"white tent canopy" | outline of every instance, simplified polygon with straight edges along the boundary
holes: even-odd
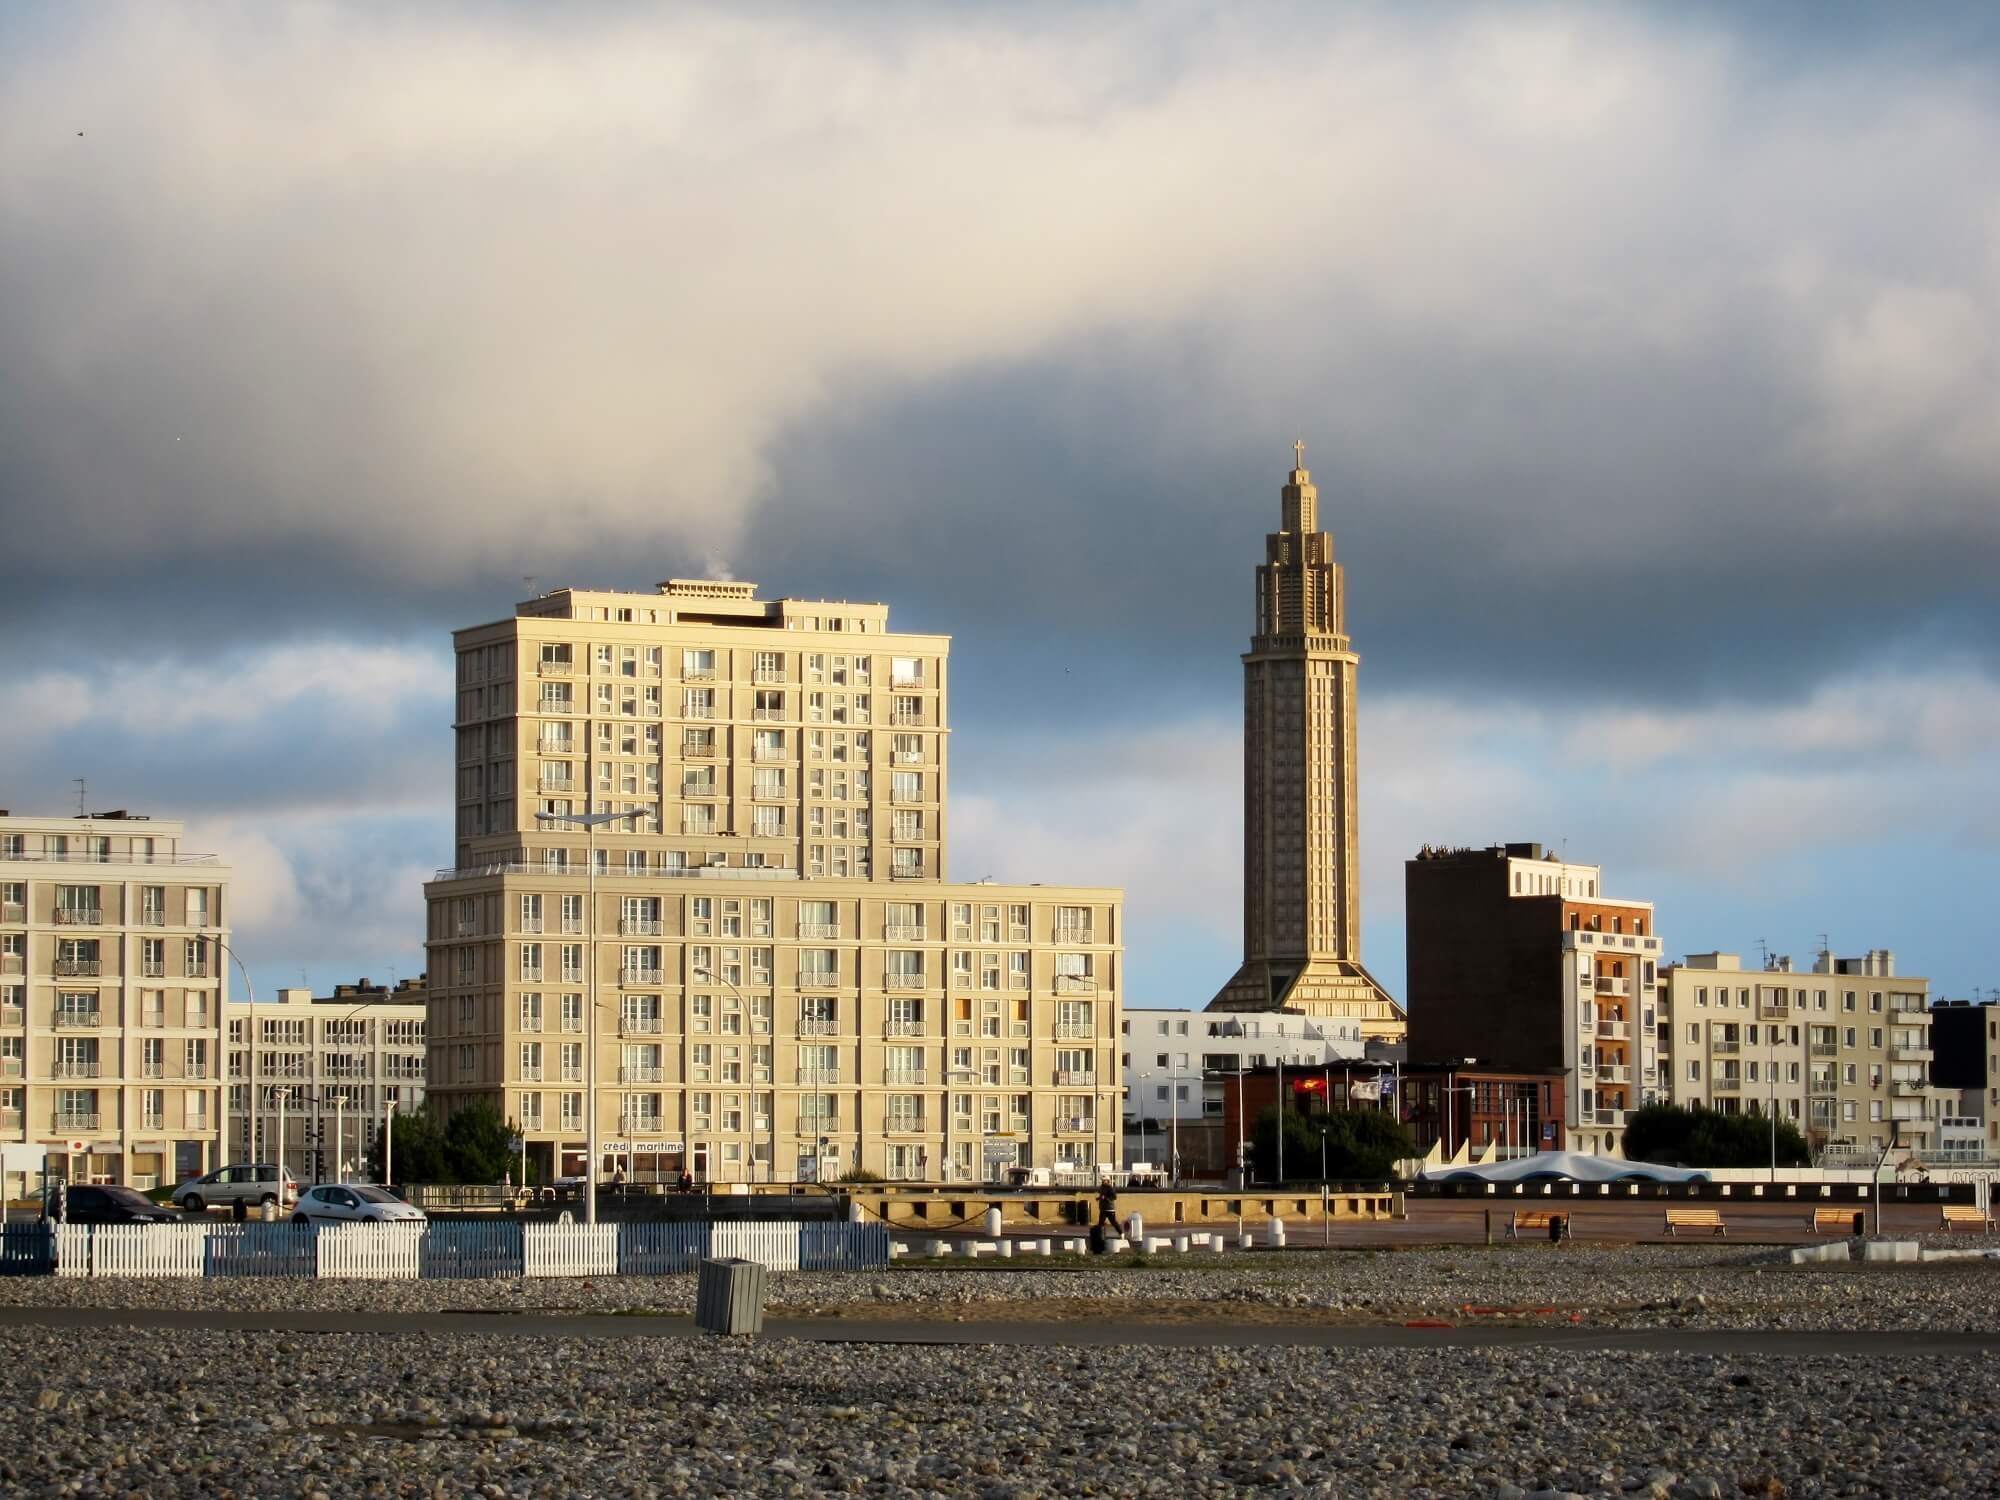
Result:
[[[1611,1159],[1564,1151],[1549,1151],[1481,1165],[1438,1166],[1426,1169],[1421,1176],[1426,1181],[1475,1181],[1505,1183],[1544,1179],[1558,1179],[1589,1183],[1638,1180],[1672,1183],[1710,1180],[1707,1172],[1620,1159]]]

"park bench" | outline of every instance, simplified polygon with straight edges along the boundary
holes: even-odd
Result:
[[[1816,1207],[1810,1217],[1807,1226],[1811,1233],[1836,1233],[1851,1234],[1857,1232],[1856,1223],[1862,1212],[1859,1208]]]
[[[1726,1226],[1720,1211],[1712,1208],[1670,1208],[1665,1209],[1665,1232],[1673,1237],[1682,1229],[1706,1229],[1717,1235],[1726,1236]]]
[[[1517,1209],[1512,1214],[1508,1230],[1509,1237],[1520,1238],[1523,1231],[1538,1231],[1549,1235],[1552,1239],[1568,1237],[1570,1216],[1567,1211],[1551,1210]]]
[[[1977,1232],[1991,1232],[1994,1222],[1992,1216],[1973,1205],[1943,1205],[1941,1211],[1941,1229],[1948,1231],[1962,1227]]]

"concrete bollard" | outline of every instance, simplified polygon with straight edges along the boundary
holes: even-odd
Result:
[[[1246,1230],[1239,1233],[1237,1240],[1237,1249],[1246,1251],[1253,1248],[1253,1236]]]
[[[1143,1246],[1145,1235],[1145,1223],[1142,1215],[1135,1211],[1129,1216],[1125,1228],[1125,1236],[1136,1245]]]
[[[1043,1257],[1049,1257],[1053,1252],[1053,1240],[1049,1238],[1042,1238],[1034,1242],[1036,1246],[1036,1252]]]
[[[1106,1241],[1106,1250],[1108,1254],[1118,1254],[1125,1253],[1130,1247],[1129,1242],[1122,1237],[1113,1236]]]
[[[1002,1217],[1000,1209],[996,1206],[988,1209],[985,1216],[985,1234],[990,1238],[998,1239],[1002,1232]]]
[[[949,1242],[941,1238],[934,1238],[928,1243],[927,1255],[931,1258],[947,1258],[951,1253],[951,1246]]]
[[[1269,1221],[1266,1233],[1266,1247],[1273,1249],[1281,1249],[1285,1247],[1286,1237],[1284,1221],[1280,1218],[1274,1216]]]
[[[1009,1259],[1013,1258],[1015,1247],[1014,1242],[1007,1238],[1002,1238],[996,1241],[997,1252],[1000,1258]]]
[[[1184,1234],[1175,1238],[1174,1247],[1177,1252],[1184,1254],[1191,1249],[1191,1237]]]

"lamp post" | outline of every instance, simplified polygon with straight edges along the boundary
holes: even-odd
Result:
[[[397,1113],[398,1100],[388,1099],[385,1104],[384,1167],[384,1186],[390,1186],[394,1183],[393,1162],[393,1129]]]
[[[1171,1181],[1174,1187],[1179,1187],[1180,1159],[1178,1148],[1178,1126],[1180,1095],[1180,1054],[1175,1052],[1173,1063],[1173,1090],[1170,1098],[1173,1108],[1170,1131],[1170,1149]]]
[[[245,1156],[254,1162],[256,1155],[256,1121],[259,1104],[256,1022],[254,987],[247,968],[231,947],[218,936],[211,935],[207,939],[219,952],[235,963],[244,981],[250,1014],[248,1022],[246,1048],[249,1053],[250,1098],[246,1118],[246,1139]],[[226,1057],[218,1059],[218,1071],[226,1076],[227,1027],[222,1028],[221,1044]],[[225,1162],[227,1157],[225,1132]]]
[[[767,1123],[770,1153],[766,1177],[767,1184],[774,1181],[775,1157],[775,1123],[776,1071],[775,1025],[772,1034],[772,1055],[771,1076],[772,1108]],[[691,971],[699,978],[728,987],[747,1015],[749,1008],[741,991],[735,984],[710,970],[697,968]],[[753,1054],[751,1086],[753,1090],[753,1127],[754,1123],[754,1090],[755,1086],[754,1035],[753,1029]],[[751,1177],[754,1183],[754,1152]]]
[[[537,812],[538,823],[581,826],[586,832],[587,907],[586,926],[587,962],[586,1037],[586,1138],[585,1209],[586,1223],[594,1225],[598,1220],[597,1178],[599,1173],[597,1087],[598,1065],[597,1022],[598,960],[595,937],[596,916],[595,887],[596,872],[595,839],[598,827],[632,816],[625,813],[554,814]]]

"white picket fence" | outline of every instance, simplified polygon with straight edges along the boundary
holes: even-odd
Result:
[[[889,1234],[882,1224],[767,1222],[763,1223],[538,1224],[472,1223],[301,1226],[289,1224],[164,1224],[56,1227],[53,1240],[56,1275],[75,1277],[164,1277],[269,1276],[356,1280],[589,1277],[677,1274],[693,1271],[704,1257],[753,1260],[773,1270],[880,1268],[890,1263]]]

